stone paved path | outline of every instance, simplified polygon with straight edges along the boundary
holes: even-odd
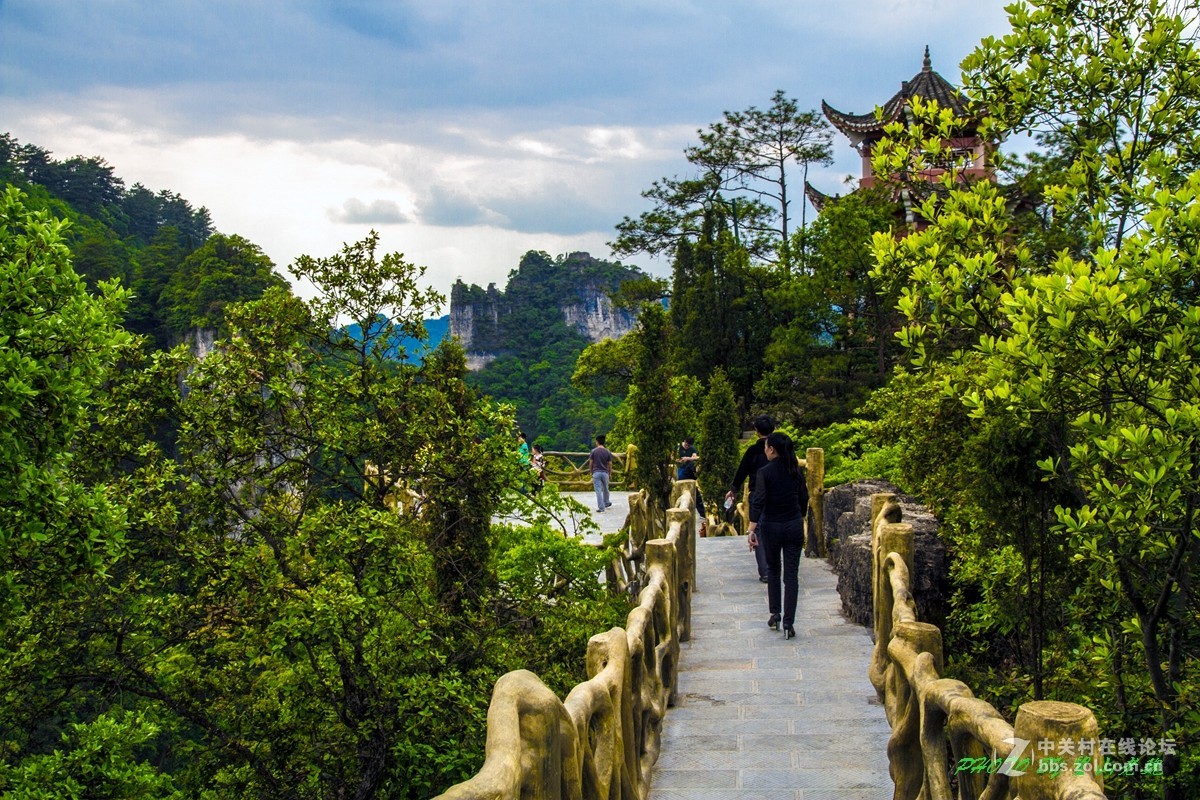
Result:
[[[682,645],[677,705],[666,712],[662,753],[654,770],[650,800],[890,800],[893,791],[885,753],[889,731],[884,712],[867,677],[872,644],[867,630],[842,618],[835,577],[823,559],[802,559],[795,640],[785,640],[782,633],[768,629],[765,586],[758,581],[754,561],[742,537],[697,539],[697,590],[693,595],[692,640]]]

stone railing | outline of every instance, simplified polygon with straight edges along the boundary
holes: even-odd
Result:
[[[588,680],[574,687],[563,702],[529,670],[512,671],[497,680],[488,712],[484,765],[476,776],[447,790],[437,800],[551,799],[556,800],[644,800],[649,794],[651,770],[659,754],[661,725],[668,706],[674,704],[679,645],[690,637],[690,609],[695,570],[694,483],[677,483],[665,527],[646,508],[644,492],[631,499],[630,539],[641,541],[638,604],[627,616],[626,626],[593,636],[588,644],[586,660]]]
[[[896,800],[949,800],[953,797],[998,800],[1018,796],[1023,800],[1104,800],[1097,722],[1092,712],[1081,705],[1049,701],[1026,702],[1018,709],[1014,726],[1005,721],[993,706],[975,696],[963,682],[942,678],[943,660],[941,633],[936,626],[918,621],[909,581],[913,562],[913,527],[902,523],[900,508],[892,494],[873,494],[871,515],[875,645],[869,676],[885,707],[892,734],[887,747]],[[1057,754],[1061,742],[1070,742],[1074,753],[1090,752],[1085,756],[1062,759]],[[952,779],[958,782],[958,793],[951,792]],[[1057,749],[1038,747],[1048,741]]]
[[[575,491],[585,491],[593,488],[591,475],[588,469],[589,452],[545,451],[546,463],[545,468],[546,480],[555,484],[562,490]],[[624,453],[613,452],[613,467],[610,488],[619,489],[631,489],[629,477],[636,465],[636,446],[628,445]]]

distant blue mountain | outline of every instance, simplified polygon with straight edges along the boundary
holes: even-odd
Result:
[[[436,348],[449,334],[449,314],[441,317],[423,320],[429,337],[425,340],[408,337],[404,337],[398,341],[398,346],[403,348],[412,362],[420,364],[425,353]],[[344,332],[352,339],[359,340],[363,337],[361,327],[356,323],[344,327]]]

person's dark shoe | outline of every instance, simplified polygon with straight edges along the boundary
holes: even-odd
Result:
[[[772,614],[769,618],[767,623],[768,627],[774,630],[779,630],[780,616],[779,614]]]
[[[796,633],[792,625],[784,624],[783,629],[785,635],[785,639],[790,639],[795,638]]]
[[[759,579],[761,583],[768,583],[770,579],[766,576],[760,576]]]

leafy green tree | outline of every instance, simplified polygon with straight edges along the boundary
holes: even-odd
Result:
[[[781,312],[784,321],[771,332],[771,342],[765,353],[765,370],[754,391],[760,406],[779,419],[805,427],[820,426],[848,419],[875,389],[887,381],[900,353],[894,335],[899,325],[895,293],[886,291],[870,273],[874,265],[871,246],[874,233],[891,231],[899,219],[898,205],[882,192],[861,189],[826,206],[819,218],[800,236],[808,242],[807,270],[784,281],[769,297],[770,304]]]
[[[698,476],[702,495],[718,503],[737,468],[741,453],[738,441],[740,434],[737,409],[732,387],[723,370],[719,368],[713,371],[703,403],[700,417],[699,450],[701,458]]]
[[[60,637],[60,616],[73,613],[110,580],[126,551],[126,508],[121,494],[78,478],[81,461],[74,449],[75,440],[89,429],[104,393],[131,341],[118,324],[128,295],[111,283],[100,283],[92,295],[71,267],[66,239],[68,223],[27,207],[23,193],[10,185],[0,198],[0,340],[0,496],[0,671],[0,751],[6,754],[56,738],[36,716],[48,701],[42,689],[47,678],[78,666],[68,654],[81,646],[77,636]],[[114,771],[127,767],[113,758]],[[0,781],[19,778],[5,774]]]
[[[632,347],[635,353],[633,378],[626,401],[630,423],[629,439],[638,447],[639,456],[636,461],[635,478],[638,486],[647,490],[652,506],[666,512],[673,480],[673,449],[677,443],[679,432],[677,420],[679,411],[675,404],[671,389],[672,372],[669,358],[670,332],[665,311],[660,304],[646,303],[641,309],[637,328],[627,336],[633,337]]]
[[[124,798],[128,800],[181,800],[185,796],[175,789],[171,778],[138,756],[137,749],[146,750],[160,730],[146,714],[103,714],[90,724],[73,723],[63,737],[64,748],[26,759],[18,768],[0,763],[0,788],[10,800],[42,800],[46,798],[67,798],[75,800],[98,797]]]
[[[739,386],[745,395],[747,377],[758,372],[762,353],[749,342],[762,324],[761,309],[753,307],[752,274],[756,270],[746,262],[744,251],[735,245],[725,226],[724,217],[716,212],[705,215],[702,233],[695,243],[684,241],[679,244],[674,262],[669,316],[673,333],[673,360],[678,370],[706,381],[714,368],[722,366],[740,379]]]
[[[700,145],[689,153],[689,160],[701,159],[726,163],[727,183],[745,191],[762,202],[777,208],[778,237],[776,244],[778,261],[785,269],[804,268],[804,252],[793,255],[791,251],[794,187],[789,197],[788,162],[799,164],[802,173],[799,196],[801,224],[803,230],[805,203],[802,190],[810,164],[832,164],[831,132],[823,116],[814,110],[801,112],[796,101],[787,97],[782,91],[775,91],[770,107],[764,110],[753,106],[742,112],[724,112],[724,121],[711,126],[708,132],[700,134]]]
[[[222,321],[224,307],[231,302],[261,295],[266,288],[284,286],[286,282],[274,272],[274,265],[258,246],[239,236],[217,234],[187,256],[160,295],[160,302],[165,308],[163,315],[170,329],[180,333],[192,328],[217,327]]]
[[[18,608],[24,590],[38,590],[35,584],[19,587],[11,582],[16,565],[44,563],[100,570],[119,552],[120,509],[102,492],[60,477],[69,473],[71,441],[89,424],[89,407],[112,371],[130,337],[117,324],[127,295],[111,283],[100,283],[98,295],[91,295],[72,268],[64,238],[66,224],[45,213],[28,211],[19,190],[8,186],[0,200],[0,293],[5,299],[0,315],[4,346],[0,360],[0,457],[4,458],[0,479],[0,530],[3,534],[0,562],[6,568],[7,602]]]
[[[610,394],[625,395],[633,378],[637,355],[634,338],[627,335],[616,339],[606,339],[589,345],[579,354],[571,380],[575,388]]]
[[[481,764],[487,695],[499,674],[523,666],[543,671],[558,692],[583,679],[586,636],[619,623],[629,606],[620,598],[606,598],[593,576],[607,555],[551,535],[545,518],[517,556],[513,536],[497,536],[489,524],[517,477],[509,455],[511,419],[465,386],[463,354],[450,343],[420,365],[389,358],[399,337],[418,332],[437,295],[417,287],[421,272],[395,254],[377,256],[374,235],[329,259],[300,259],[295,268],[323,292],[309,302],[272,287],[258,300],[225,307],[229,336],[200,362],[183,348],[151,354],[132,349],[118,327],[120,294],[91,297],[69,267],[55,221],[7,208],[3,240],[13,298],[28,290],[30,310],[52,308],[71,314],[71,325],[45,314],[45,331],[10,304],[5,330],[40,332],[13,367],[11,407],[9,483],[3,514],[4,650],[0,665],[1,791],[39,797],[47,784],[67,788],[83,776],[121,796],[320,797],[358,795],[424,798],[471,774]],[[422,512],[399,515],[389,507],[397,486],[419,493]],[[519,579],[511,563],[539,562],[541,582]],[[339,323],[359,321],[363,334],[348,337]]]
[[[791,239],[795,188],[788,178],[788,164],[798,164],[805,179],[810,163],[831,163],[831,136],[825,119],[815,111],[800,112],[796,102],[777,90],[767,110],[752,106],[744,111],[724,112],[722,120],[697,133],[700,143],[687,148],[684,155],[699,175],[689,179],[670,178],[657,181],[642,196],[654,201],[654,208],[635,219],[626,216],[617,226],[618,238],[609,245],[619,254],[672,252],[683,241],[693,241],[702,235],[705,217],[717,212],[727,219],[735,242],[756,257],[774,260],[786,269],[792,268]],[[803,216],[804,201],[801,190],[800,201]]]
[[[157,350],[167,350],[178,340],[182,332],[172,328],[166,317],[169,308],[163,301],[163,294],[192,250],[188,245],[187,238],[174,226],[163,226],[156,231],[147,246],[141,250],[133,267],[133,276],[130,284],[133,294],[126,317],[126,325],[131,331],[146,337],[147,343]]]

